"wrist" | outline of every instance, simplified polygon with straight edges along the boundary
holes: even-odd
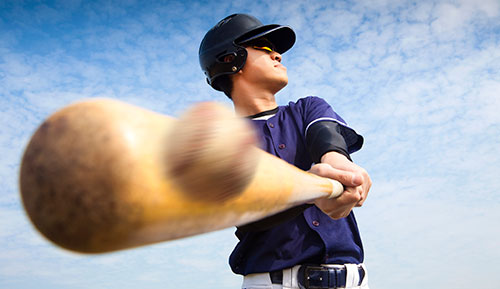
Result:
[[[320,162],[323,163],[327,163],[333,166],[333,164],[337,163],[350,162],[350,160],[344,155],[338,152],[334,151],[331,151],[326,153],[320,158]]]

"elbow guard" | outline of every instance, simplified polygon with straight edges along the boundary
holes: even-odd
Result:
[[[320,122],[313,123],[306,132],[306,145],[313,162],[320,163],[321,158],[326,152],[334,151],[342,154],[351,160],[348,151],[347,145],[343,135],[342,136],[340,126],[337,122],[331,121],[318,121]]]

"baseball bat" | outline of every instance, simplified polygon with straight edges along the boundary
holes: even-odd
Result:
[[[24,207],[32,223],[47,239],[66,249],[83,253],[103,253],[181,238],[248,223],[321,197],[336,197],[344,191],[341,183],[305,172],[258,148],[255,135],[248,120],[237,117],[227,109],[213,103],[201,103],[177,119],[115,100],[107,99],[93,99],[72,104],[58,111],[45,120],[33,135],[23,155],[20,172],[20,189]]]

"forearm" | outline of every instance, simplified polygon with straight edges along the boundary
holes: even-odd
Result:
[[[337,169],[343,170],[360,173],[365,170],[352,162],[352,161],[343,154],[333,151],[331,151],[326,153],[321,157],[320,162],[328,164]]]

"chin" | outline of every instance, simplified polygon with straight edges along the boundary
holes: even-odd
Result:
[[[282,79],[281,82],[282,88],[286,86],[288,83],[288,77],[286,77]]]
[[[283,80],[276,85],[274,94],[275,94],[285,87],[288,83],[288,79],[284,79],[286,80]]]

